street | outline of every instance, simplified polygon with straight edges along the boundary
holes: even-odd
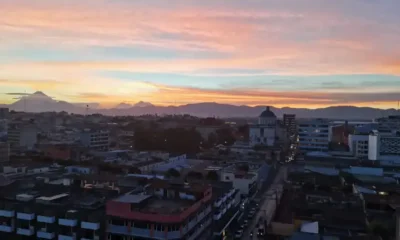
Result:
[[[283,190],[283,186],[284,172],[286,171],[286,167],[281,167],[276,175],[275,179],[266,192],[262,195],[261,199],[260,208],[251,222],[249,222],[249,227],[245,230],[243,235],[241,239],[246,240],[251,239],[250,234],[253,231],[253,239],[258,239],[257,234],[258,229],[256,228],[260,218],[267,220],[267,226],[265,226],[265,229],[273,218],[277,204],[277,196],[279,200]]]

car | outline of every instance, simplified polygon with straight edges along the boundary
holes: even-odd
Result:
[[[253,232],[252,230],[249,234],[250,237],[253,237]]]
[[[241,239],[242,235],[243,235],[243,231],[241,230],[239,230],[235,232],[235,239]]]

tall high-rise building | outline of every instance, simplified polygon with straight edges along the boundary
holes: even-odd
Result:
[[[9,162],[10,148],[8,140],[8,127],[9,109],[7,108],[0,108],[0,162]]]
[[[297,130],[296,115],[294,114],[284,114],[283,117],[283,123],[284,125],[287,129],[290,135],[296,134]]]
[[[0,119],[8,119],[9,117],[9,109],[7,108],[0,108]]]
[[[299,149],[301,153],[311,152],[315,151],[322,152],[328,151],[329,143],[329,121],[322,119],[308,119],[299,121],[298,125],[299,141]]]

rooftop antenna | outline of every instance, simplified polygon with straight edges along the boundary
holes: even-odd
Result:
[[[89,105],[87,103],[86,108],[86,115],[84,116],[88,116],[89,112]]]
[[[26,89],[25,91],[25,95],[23,97],[24,109],[25,114],[26,112]]]

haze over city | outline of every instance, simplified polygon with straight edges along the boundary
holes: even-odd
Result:
[[[353,1],[343,0],[331,1],[299,0],[272,1],[238,0],[223,1],[153,0],[83,1],[71,0],[67,1],[41,0],[37,1],[19,0],[0,0],[0,103],[10,104],[15,101],[13,98],[37,91],[42,91],[58,100],[63,100],[74,103],[98,103],[103,107],[111,107],[123,102],[133,103],[143,101],[158,105],[180,105],[189,103],[212,102],[251,106],[266,105],[314,108],[343,105],[366,106],[378,108],[396,108],[400,91],[400,49],[397,45],[400,41],[400,4],[399,0],[373,1],[363,0]]]

